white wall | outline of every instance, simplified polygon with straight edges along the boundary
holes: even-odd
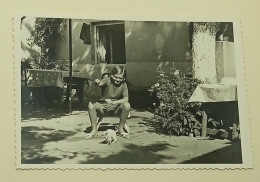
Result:
[[[216,44],[216,55],[215,53],[216,59],[217,77],[217,81],[220,82],[223,77],[235,78],[236,76],[236,72],[235,57],[234,48],[234,44],[233,42],[221,41],[217,41]]]
[[[21,60],[27,59],[27,58],[31,57],[36,59],[38,56],[37,51],[39,51],[39,47],[35,46],[31,47],[28,45],[28,39],[31,37],[34,25],[35,25],[35,20],[37,20],[33,17],[26,17],[22,20],[21,25],[21,56]]]

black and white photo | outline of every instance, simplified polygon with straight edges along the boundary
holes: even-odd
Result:
[[[251,168],[252,164],[248,123],[246,93],[240,30],[238,21],[232,20],[152,20],[103,19],[75,17],[71,18],[25,16],[16,17],[14,29],[16,76],[16,151],[18,168],[137,168],[155,168],[159,169],[178,168]]]

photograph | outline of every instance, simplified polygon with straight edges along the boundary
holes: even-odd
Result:
[[[251,166],[246,158],[250,156],[245,143],[249,143],[248,136],[247,119],[244,115],[245,111],[244,96],[245,91],[244,82],[243,58],[240,54],[241,41],[237,23],[233,20],[215,21],[171,20],[140,20],[83,18],[79,17],[68,18],[58,17],[20,16],[15,19],[14,29],[16,76],[16,152],[17,166],[22,169],[43,167],[50,168],[111,168],[125,167],[133,169],[142,167],[151,168],[231,168],[244,165]]]

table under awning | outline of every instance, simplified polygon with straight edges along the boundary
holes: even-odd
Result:
[[[220,102],[233,101],[237,101],[237,87],[236,85],[226,84],[201,84],[197,86],[197,87],[189,100],[189,102]]]
[[[51,100],[54,99],[58,101],[59,108],[61,107],[61,103],[62,95],[64,84],[65,84],[63,80],[62,71],[54,70],[34,69],[26,69],[23,74],[22,77],[22,91],[24,91],[24,96],[22,92],[22,95],[22,96],[24,100],[30,96],[27,95],[31,92],[32,93],[34,98],[38,98],[36,100],[45,105],[47,103]]]
[[[236,132],[238,116],[238,109],[236,107],[238,99],[237,92],[237,86],[235,80],[235,78],[229,79],[225,79],[225,78],[218,84],[199,84],[190,98],[188,102],[201,102],[203,103],[202,108],[204,110],[203,114],[202,123],[202,132],[200,136],[205,137],[208,132],[209,129],[207,127],[208,117],[206,112],[206,108],[209,103],[222,103],[226,103],[230,105],[230,104],[234,103],[234,106],[231,108],[235,110],[229,114],[235,114],[237,115],[233,119],[233,131]],[[233,134],[237,136],[237,133]],[[229,81],[232,80],[231,82]]]
[[[51,86],[63,88],[64,84],[63,80],[62,73],[61,71],[53,70],[32,69],[26,69],[26,83],[27,87],[42,87]]]

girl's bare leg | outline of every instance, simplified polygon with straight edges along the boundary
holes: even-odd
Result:
[[[97,121],[97,111],[101,116],[102,119],[104,114],[104,113],[102,105],[98,103],[93,104],[90,102],[89,101],[88,109],[89,117],[91,122],[92,130],[88,135],[91,137],[94,137],[92,136],[96,135],[98,129],[97,124],[98,124]]]
[[[119,108],[121,111],[120,116],[120,120],[118,128],[118,132],[121,134],[122,133],[126,133],[124,132],[124,128],[126,121],[126,120],[130,111],[130,107],[131,108],[129,103],[127,102],[123,103],[119,106]]]

